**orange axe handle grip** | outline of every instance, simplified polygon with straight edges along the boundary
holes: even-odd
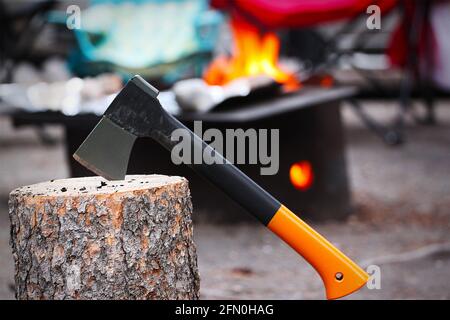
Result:
[[[314,267],[321,277],[324,283],[326,290],[327,299],[336,299],[352,293],[362,287],[368,281],[369,275],[333,245],[287,208],[282,205],[272,218],[267,226],[270,230],[276,234],[302,256]]]

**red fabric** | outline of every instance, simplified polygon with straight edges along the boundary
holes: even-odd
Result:
[[[388,48],[387,53],[390,59],[391,65],[401,67],[405,66],[408,53],[408,28],[412,21],[416,10],[418,10],[416,4],[413,2],[406,2],[405,15],[393,33]],[[426,50],[431,50],[432,53],[435,49],[436,43],[429,21],[420,21],[420,25],[418,28],[419,35],[417,47],[410,49],[413,50],[417,50],[419,59],[426,55]],[[428,44],[432,48],[427,48]],[[429,63],[433,63],[433,61],[428,61]],[[427,36],[430,39],[427,41]]]
[[[379,6],[383,14],[392,8],[397,4],[397,0],[212,0],[212,5],[217,8],[230,11],[232,15],[237,15],[241,18],[246,18],[251,17],[262,25],[269,28],[304,27],[308,27],[323,23],[351,18],[365,12],[368,6],[375,4]]]

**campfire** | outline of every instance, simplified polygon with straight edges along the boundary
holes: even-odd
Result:
[[[232,33],[234,41],[234,48],[231,56],[218,56],[208,67],[204,74],[203,79],[210,85],[224,85],[237,78],[259,76],[267,76],[271,78],[276,82],[283,85],[283,88],[287,91],[294,91],[300,88],[300,83],[295,74],[283,69],[278,62],[279,55],[280,41],[276,34],[271,32],[262,34],[257,28],[245,22],[232,20],[231,25]]]

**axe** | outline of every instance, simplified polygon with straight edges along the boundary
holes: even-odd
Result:
[[[76,160],[95,173],[111,180],[125,179],[130,153],[137,137],[151,137],[170,151],[178,142],[171,139],[172,132],[177,129],[184,129],[190,137],[192,150],[201,151],[204,156],[203,164],[195,164],[193,160],[190,165],[196,172],[211,182],[254,216],[269,229],[277,235],[308,261],[316,269],[323,281],[328,299],[340,298],[357,290],[365,284],[369,277],[366,272],[302,220],[228,161],[171,115],[164,110],[157,99],[158,91],[139,76],[134,76],[120,92],[105,112],[101,120],[74,154]]]

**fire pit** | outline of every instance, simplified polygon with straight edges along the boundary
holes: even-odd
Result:
[[[237,165],[240,169],[275,196],[283,201],[300,215],[316,219],[345,219],[351,211],[345,155],[345,142],[340,113],[340,101],[351,96],[356,92],[353,88],[324,89],[315,87],[307,87],[294,94],[278,96],[255,102],[229,111],[200,114],[183,114],[178,117],[190,127],[195,120],[203,120],[203,130],[210,128],[217,128],[223,132],[227,129],[280,129],[280,165],[278,174],[274,175],[261,176],[259,165]],[[208,221],[214,213],[216,219],[231,221],[242,218],[238,207],[217,190],[191,172],[188,168],[168,166],[171,157],[150,141],[137,142],[137,149],[144,151],[151,144],[154,151],[153,155],[152,166],[158,168],[167,167],[167,174],[178,174],[187,177],[190,182],[196,215],[208,214]],[[134,165],[150,169],[149,164],[142,161],[145,157],[134,154],[131,160],[131,170]]]

